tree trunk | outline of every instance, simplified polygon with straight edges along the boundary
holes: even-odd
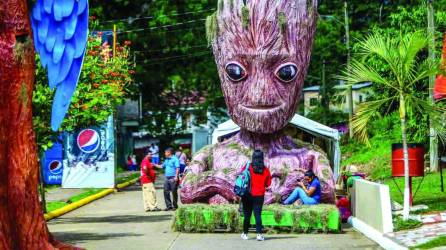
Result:
[[[437,132],[433,125],[433,119],[437,118],[430,116],[429,118],[430,134],[429,132],[430,138],[430,145],[429,149],[430,161],[430,170],[436,172],[438,171],[438,139]],[[435,21],[434,14],[433,1],[428,1],[428,5],[427,9],[428,13],[428,24],[429,42],[430,40],[429,47],[429,56],[430,60],[435,61]],[[429,101],[434,105],[434,100],[433,96],[435,80],[436,76],[432,74],[429,78]]]
[[[400,98],[400,118],[401,122],[402,138],[403,148],[404,170],[404,178],[405,182],[404,191],[403,216],[403,220],[408,220],[409,216],[410,204],[410,198],[409,175],[409,168],[408,147],[407,143],[406,126],[406,119],[405,100],[403,95],[401,93]]]
[[[23,250],[71,248],[54,241],[49,232],[38,199],[38,168],[36,147],[34,134],[32,128],[32,96],[35,68],[34,52],[27,4],[26,0],[1,0],[0,5],[0,104],[1,109],[0,116],[0,249],[18,249]]]

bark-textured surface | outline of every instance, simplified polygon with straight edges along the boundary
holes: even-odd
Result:
[[[317,19],[317,0],[276,0],[272,1],[254,0],[219,0],[217,12],[209,17],[206,23],[209,38],[212,45],[227,106],[231,117],[241,128],[241,132],[226,141],[207,148],[196,154],[183,182],[181,197],[183,203],[203,202],[208,203],[224,203],[236,201],[237,198],[233,192],[233,186],[237,175],[250,158],[253,149],[263,149],[266,165],[270,168],[273,178],[272,184],[265,196],[265,204],[284,201],[303,178],[304,171],[312,169],[321,180],[323,192],[322,202],[334,203],[334,182],[331,168],[324,152],[293,140],[282,133],[283,129],[293,117],[297,108],[304,80],[306,76]],[[289,81],[285,81],[277,74],[282,67],[292,64],[296,75]],[[244,77],[235,81],[231,74],[241,72]],[[241,66],[230,72],[226,69],[233,64]]]
[[[38,199],[38,166],[36,148],[32,124],[32,112],[31,107],[35,68],[34,52],[27,4],[27,0],[1,0],[0,5],[0,104],[1,109],[0,116],[0,249],[40,250],[53,249],[71,249],[71,247],[59,243],[52,239],[48,231]]]
[[[249,132],[241,131],[240,133],[221,143],[204,148],[195,155],[188,172],[182,184],[181,199],[183,203],[203,203],[218,204],[238,201],[233,191],[233,187],[236,177],[245,165],[249,161],[254,148],[261,148],[265,153],[265,163],[270,169],[272,176],[272,183],[265,195],[265,204],[279,203],[285,200],[297,186],[298,181],[302,181],[305,171],[312,169],[319,178],[322,186],[322,202],[333,203],[335,198],[334,193],[335,184],[333,180],[333,174],[326,155],[320,148],[294,140],[287,136],[279,133],[275,137],[259,136],[259,140]]]

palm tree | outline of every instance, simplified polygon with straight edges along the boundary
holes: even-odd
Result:
[[[440,117],[444,112],[444,110],[431,104],[426,98],[420,98],[416,92],[416,88],[425,82],[428,77],[438,72],[438,63],[424,56],[429,44],[428,36],[420,31],[415,32],[404,34],[398,37],[388,35],[376,34],[372,34],[358,44],[360,50],[358,59],[353,60],[349,68],[339,78],[345,81],[349,84],[354,84],[364,82],[372,82],[389,93],[386,98],[378,99],[360,104],[356,114],[352,120],[352,124],[355,136],[361,141],[369,145],[367,127],[371,119],[384,110],[389,110],[391,106],[399,109],[402,136],[404,162],[404,171],[405,179],[403,219],[407,220],[409,216],[409,167],[407,137],[406,129],[407,125],[406,119],[408,112],[421,112],[432,117]],[[369,63],[372,58],[374,63]]]

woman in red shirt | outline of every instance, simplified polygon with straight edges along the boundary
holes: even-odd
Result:
[[[242,239],[247,240],[248,238],[247,234],[249,229],[252,212],[254,213],[256,224],[257,241],[263,241],[264,237],[262,234],[262,229],[263,229],[261,217],[262,209],[264,201],[264,196],[266,188],[271,185],[271,175],[269,170],[264,164],[264,153],[260,150],[255,150],[252,156],[252,163],[248,165],[251,179],[250,182],[251,186],[250,188],[250,192],[242,198],[243,209],[244,215],[243,234],[241,235]]]

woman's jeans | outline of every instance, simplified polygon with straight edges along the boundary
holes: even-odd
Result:
[[[284,205],[289,205],[295,202],[296,200],[301,199],[304,204],[307,205],[312,205],[319,204],[319,202],[315,199],[307,195],[304,190],[300,187],[297,187],[286,200],[285,199]]]
[[[249,194],[248,194],[243,197],[242,198],[243,209],[244,215],[243,231],[246,235],[248,233],[250,225],[250,221],[252,213],[253,211],[254,213],[256,224],[256,230],[257,234],[261,234],[263,229],[261,216],[263,204],[264,202],[264,196],[254,196],[254,197]]]

